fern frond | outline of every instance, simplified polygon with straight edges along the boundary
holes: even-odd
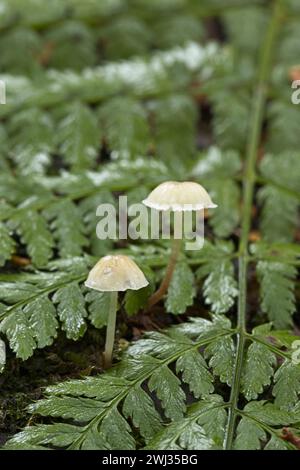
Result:
[[[7,31],[6,33],[1,35],[1,41],[3,45],[3,53],[1,54],[0,63],[1,70],[5,70],[7,73],[33,76],[39,72],[40,72],[40,66],[35,59],[36,55],[42,50],[42,42],[41,38],[37,33],[30,29],[25,27],[16,27]],[[11,51],[15,52],[12,55]]]
[[[296,309],[295,306],[295,297],[294,290],[295,286],[294,281],[296,277],[297,270],[294,266],[278,262],[274,262],[260,261],[257,265],[257,273],[260,280],[261,296],[261,307],[263,312],[267,314],[269,318],[274,324],[276,328],[281,329],[288,328],[291,324],[291,318]]]
[[[230,257],[233,251],[233,244],[219,241],[214,246],[206,242],[201,252],[204,259],[207,257],[206,262],[198,269],[196,274],[199,280],[205,278],[203,285],[203,293],[206,303],[210,305],[213,312],[218,313],[226,313],[233,305],[238,293],[237,284],[234,275],[234,269]]]
[[[57,290],[53,298],[54,303],[58,304],[57,311],[59,317],[62,323],[62,329],[66,332],[66,336],[71,339],[76,340],[85,333],[86,329],[85,317],[87,317],[87,312],[85,309],[85,303],[83,295],[77,283],[72,283]]]
[[[225,13],[224,18],[227,31],[234,46],[239,50],[244,53],[253,55],[259,48],[262,42],[268,19],[268,12],[264,7],[254,6],[256,5],[243,8],[237,8]],[[246,17],[248,21],[244,21]]]
[[[195,102],[187,95],[174,94],[158,100],[152,104],[154,116],[154,132],[156,151],[158,156],[162,161],[171,162],[174,167],[179,166],[177,171],[186,166],[193,156],[196,139],[196,120],[197,116]],[[176,121],[169,118],[173,115],[177,115]]]
[[[6,446],[41,446],[74,449],[131,449],[145,445],[147,449],[223,449],[228,416],[227,410],[230,405],[219,395],[214,393],[215,376],[220,376],[221,380],[229,383],[234,375],[234,367],[228,367],[228,360],[234,357],[233,335],[239,332],[231,329],[230,323],[226,318],[216,316],[210,321],[195,317],[191,323],[185,323],[171,328],[163,334],[156,332],[148,333],[146,337],[131,345],[121,361],[111,370],[102,375],[81,380],[70,380],[46,388],[46,398],[30,405],[30,412],[55,419],[54,424],[29,426],[10,440]],[[234,445],[235,449],[261,449],[262,442],[266,449],[294,447],[283,439],[281,429],[287,426],[299,426],[299,408],[297,404],[300,392],[299,383],[299,366],[292,363],[289,352],[278,349],[270,338],[272,332],[269,325],[257,327],[249,337],[250,342],[243,374],[243,387],[240,391],[249,400],[261,393],[274,376],[275,384],[273,390],[275,401],[251,401],[242,409],[237,410],[238,420]],[[187,384],[193,395],[193,404],[187,407],[187,397],[183,383]],[[285,360],[274,375],[276,366],[275,357],[284,356]],[[203,355],[214,358],[207,364]],[[288,387],[290,399],[287,403],[285,397]],[[160,404],[158,409],[157,398]]]
[[[299,148],[299,136],[297,124],[298,115],[299,111],[295,105],[291,103],[289,96],[287,99],[281,100],[277,99],[272,102],[269,107],[269,121],[270,119],[267,148],[271,153],[284,152],[288,149],[297,152]]]
[[[104,56],[113,60],[126,59],[132,56],[145,54],[153,41],[153,34],[149,24],[144,21],[142,17],[136,16],[135,12],[128,15],[123,15],[111,22],[101,30],[99,37],[104,45]]]
[[[188,366],[188,362],[193,361],[198,355],[202,358],[195,361],[194,366],[200,374],[208,380],[209,387],[195,382],[195,378],[183,372],[184,381],[190,383],[197,393],[206,396],[213,391],[212,376],[208,373],[204,358],[200,355],[199,348],[208,344],[219,335],[230,335],[231,331],[218,328],[216,322],[208,322],[206,330],[194,341],[172,328],[169,334],[150,333],[148,337],[130,348],[126,356],[116,369],[102,376],[88,378],[84,380],[69,381],[47,388],[48,398],[30,406],[30,411],[41,415],[70,420],[75,424],[55,423],[48,426],[42,425],[26,429],[14,437],[9,444],[36,445],[46,445],[76,449],[89,447],[90,432],[95,433],[100,448],[121,449],[135,449],[135,441],[132,434],[132,428],[124,417],[132,417],[132,422],[147,443],[162,429],[162,424],[165,419],[181,419],[186,408],[186,396],[181,386],[181,382],[169,366],[176,362],[179,371],[185,371]],[[214,411],[203,410],[201,425],[217,435],[216,424],[212,422]],[[198,439],[194,434],[200,424],[182,438],[182,446],[195,446]],[[146,390],[155,391],[164,410],[164,418],[160,416],[153,401],[153,396]],[[223,417],[217,414],[219,423]],[[146,349],[151,350],[150,354],[145,354]],[[212,398],[212,404],[218,400]],[[195,443],[189,445],[190,440]],[[204,442],[208,439],[203,436]]]
[[[196,294],[196,291],[194,285],[194,276],[192,271],[188,265],[183,262],[179,262],[176,267],[168,290],[166,302],[166,307],[167,311],[171,313],[176,314],[184,313],[187,307],[193,304],[193,300]]]
[[[71,258],[60,263],[55,261],[49,271],[39,271],[17,276],[12,275],[11,281],[1,282],[0,291],[0,298],[4,303],[0,315],[0,329],[7,337],[11,347],[19,358],[25,360],[31,356],[36,348],[42,348],[51,344],[57,335],[57,330],[59,326],[58,317],[62,323],[62,328],[70,338],[76,339],[84,333],[86,327],[85,320],[86,314],[84,298],[76,282],[83,281],[87,271],[87,260]],[[55,293],[53,297],[49,296]]]
[[[276,155],[266,155],[261,162],[260,169],[262,175],[276,185],[267,184],[260,189],[258,195],[260,203],[263,204],[261,216],[261,226],[264,237],[267,241],[282,242],[293,241],[293,232],[299,225],[298,209],[300,202],[299,186],[300,170],[299,157],[297,152],[291,151],[287,151]],[[293,171],[289,171],[292,167]]]
[[[80,170],[93,167],[101,142],[101,133],[94,113],[86,106],[79,102],[74,102],[65,109],[65,116],[59,124],[56,139],[63,157],[73,170]]]
[[[102,105],[99,111],[100,117],[100,121],[104,130],[104,134],[109,147],[114,153],[113,155],[118,155],[122,157],[128,158],[146,154],[149,146],[150,137],[146,111],[137,99],[129,97],[114,97]]]
[[[76,205],[71,201],[67,199],[62,199],[54,204],[45,211],[45,216],[50,222],[50,228],[58,245],[61,258],[81,255],[82,247],[87,246],[88,242],[84,234],[85,228],[79,217],[79,211]]]
[[[1,112],[5,115],[10,113],[14,106],[33,107],[49,107],[68,100],[68,96],[75,94],[78,100],[86,102],[100,102],[107,96],[122,93],[124,89],[136,96],[157,96],[172,90],[174,86],[174,66],[181,66],[187,79],[191,81],[195,73],[205,70],[206,78],[211,75],[214,69],[223,63],[226,53],[213,42],[203,47],[191,42],[183,47],[177,47],[167,51],[155,53],[147,59],[134,59],[118,63],[111,63],[91,69],[85,69],[82,73],[50,71],[45,73],[45,85],[37,88],[33,82],[27,81],[15,88],[13,95],[9,96],[9,105]]]
[[[68,20],[47,30],[44,36],[44,45],[45,49],[49,48],[48,54],[45,54],[45,64],[49,67],[61,70],[70,69],[78,71],[82,70],[83,68],[95,65],[96,61],[96,47],[94,35],[91,29],[87,25],[82,22],[72,20]],[[74,43],[76,43],[76,54],[74,54]]]
[[[2,266],[5,264],[6,260],[10,259],[15,247],[15,244],[10,235],[10,232],[8,228],[5,224],[0,222],[0,266]]]
[[[256,342],[254,342],[248,347],[242,380],[242,391],[247,400],[256,399],[263,391],[266,386],[270,385],[274,372],[274,368],[276,365],[276,355],[263,344]],[[271,329],[271,325],[262,325],[253,329],[252,335],[267,335]]]
[[[29,209],[25,212],[21,212],[20,215],[15,217],[11,222],[12,227],[14,228],[21,237],[21,241],[26,245],[28,254],[34,264],[38,267],[40,267],[47,264],[52,255],[52,250],[54,245],[54,241],[52,235],[47,226],[47,222],[43,216],[37,212]]]

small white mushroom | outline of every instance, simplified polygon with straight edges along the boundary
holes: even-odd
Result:
[[[109,255],[100,259],[90,272],[85,283],[87,287],[100,291],[109,291],[113,292],[120,291],[125,291],[129,289],[134,290],[140,289],[148,285],[148,282],[143,273],[133,260],[127,256],[123,255]]]
[[[201,210],[207,208],[215,208],[218,206],[213,203],[208,193],[200,184],[193,182],[185,182],[167,181],[157,186],[148,196],[143,202],[148,207],[161,211],[171,210],[172,211],[182,211]]]
[[[106,368],[110,367],[112,362],[112,357],[115,333],[118,291],[124,291],[128,289],[137,290],[147,286],[149,284],[143,273],[133,260],[124,255],[111,255],[101,258],[91,270],[85,283],[86,287],[105,292],[110,292],[110,303],[107,326],[104,356],[104,364]]]
[[[159,211],[172,211],[176,212],[193,211],[199,211],[205,209],[218,207],[212,201],[206,190],[199,184],[195,182],[185,182],[167,181],[157,186],[148,196],[143,202],[146,206]],[[181,240],[175,237],[172,241],[172,249],[171,253],[164,277],[159,288],[150,298],[148,303],[148,307],[152,307],[161,299],[168,289],[173,275],[181,247]]]

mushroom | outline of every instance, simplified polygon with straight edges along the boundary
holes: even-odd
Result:
[[[147,207],[161,211],[172,211],[176,212],[193,211],[197,211],[209,208],[215,208],[218,206],[213,203],[207,191],[199,184],[195,182],[185,182],[167,181],[157,186],[148,196],[143,202]],[[176,264],[180,251],[182,239],[173,237],[171,253],[164,277],[159,288],[150,298],[148,304],[149,308],[156,304],[163,296],[168,289]]]
[[[115,334],[116,316],[119,291],[125,291],[129,289],[136,290],[143,288],[149,284],[143,273],[133,260],[127,256],[123,255],[109,255],[100,259],[91,270],[85,283],[85,286],[102,292],[110,292],[110,304],[108,318],[104,356],[104,365],[106,369],[112,365],[112,357]]]

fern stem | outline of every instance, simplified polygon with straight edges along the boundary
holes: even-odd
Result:
[[[106,340],[104,354],[103,353],[104,359],[104,367],[107,368],[111,367],[112,363],[113,350],[115,337],[116,319],[117,310],[118,292],[110,292],[110,303],[108,316],[108,320],[106,332]]]
[[[173,238],[172,243],[172,248],[171,253],[164,277],[159,288],[150,298],[148,304],[148,308],[150,308],[160,301],[164,295],[167,291],[171,281],[176,265],[180,252],[182,240]]]
[[[232,449],[234,440],[239,394],[246,338],[246,313],[247,291],[248,244],[248,240],[251,224],[251,211],[253,200],[255,181],[255,168],[260,140],[267,94],[267,84],[269,79],[273,49],[275,40],[280,23],[281,17],[281,0],[276,0],[274,4],[274,9],[266,35],[264,46],[262,50],[258,75],[258,82],[253,95],[254,102],[250,124],[249,137],[247,151],[246,166],[243,181],[243,216],[241,224],[241,235],[239,249],[239,290],[238,313],[238,338],[233,381],[231,390],[228,420],[225,438],[225,449]]]

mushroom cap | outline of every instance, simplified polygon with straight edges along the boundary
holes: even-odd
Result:
[[[186,211],[199,210],[207,208],[214,208],[218,206],[213,203],[207,191],[199,184],[195,182],[185,182],[167,181],[157,186],[148,196],[143,202],[147,206],[151,208],[163,211],[167,210],[176,211]]]
[[[100,259],[91,270],[85,283],[85,286],[100,291],[124,291],[128,289],[137,290],[143,288],[149,284],[143,273],[132,259],[124,255],[109,255]]]

